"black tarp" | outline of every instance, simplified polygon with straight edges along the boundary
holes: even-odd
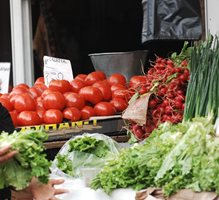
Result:
[[[142,31],[142,43],[145,43],[149,41],[158,40],[199,40],[202,35],[202,27],[201,12],[199,0],[142,0],[143,9],[144,15]]]

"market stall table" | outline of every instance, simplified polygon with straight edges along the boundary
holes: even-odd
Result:
[[[95,118],[88,121],[84,121],[68,123],[59,124],[59,125],[50,126],[51,129],[47,131],[49,136],[47,141],[44,143],[47,150],[48,158],[52,160],[58,151],[63,145],[66,142],[72,137],[78,135],[80,135],[84,133],[97,133],[104,134],[111,137],[116,141],[120,143],[123,143],[128,141],[128,137],[126,133],[125,124],[124,120],[122,119],[120,115],[116,115],[118,116],[102,117],[101,118],[95,117]]]

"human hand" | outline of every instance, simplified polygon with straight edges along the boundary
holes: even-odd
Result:
[[[18,151],[10,151],[11,146],[9,145],[6,146],[0,149],[0,164],[2,164],[6,162],[12,158],[17,152]]]
[[[40,183],[37,179],[34,178],[30,184],[30,190],[35,200],[57,200],[59,199],[55,197],[55,195],[62,194],[68,192],[68,190],[64,189],[58,189],[54,188],[54,185],[58,185],[63,183],[65,181],[62,179],[52,179],[47,183],[49,184],[44,184]]]

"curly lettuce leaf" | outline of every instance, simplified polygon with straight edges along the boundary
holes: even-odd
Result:
[[[11,160],[0,166],[0,175],[4,174],[3,175],[0,181],[0,189],[6,187],[11,186],[18,190],[25,189],[23,188],[27,187],[32,178],[33,177],[37,177],[41,182],[46,183],[48,182],[49,172],[50,174],[49,166],[50,168],[51,163],[47,160],[43,143],[48,137],[48,136],[45,132],[41,131],[29,130],[25,130],[27,131],[19,132],[15,131],[13,134],[3,133],[0,136],[0,147],[10,144],[13,147],[10,149],[18,151],[18,153]]]

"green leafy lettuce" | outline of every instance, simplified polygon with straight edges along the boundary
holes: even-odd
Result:
[[[108,193],[117,188],[126,188],[130,187],[136,190],[143,189],[149,187],[161,187],[163,190],[165,195],[169,196],[181,189],[189,188],[195,191],[215,191],[219,194],[219,138],[215,138],[214,133],[214,127],[211,119],[205,118],[197,118],[192,120],[194,121],[180,123],[176,125],[172,125],[168,123],[161,124],[159,128],[153,131],[149,137],[143,144],[139,144],[123,151],[120,153],[118,158],[108,163],[92,182],[91,185],[93,189],[101,188]]]
[[[69,175],[73,176],[73,165],[71,161],[68,157],[67,155],[63,155],[59,154],[56,156],[57,162],[57,166],[60,170]]]
[[[109,150],[109,148],[103,140],[99,140],[93,137],[85,136],[84,137],[80,137],[70,141],[69,144],[70,147],[69,152],[76,151],[93,154],[100,158],[104,157],[108,154]]]
[[[172,126],[170,123],[165,123],[160,125],[159,129],[154,130],[150,137],[146,140],[144,144],[140,144],[136,145],[131,148],[124,149],[119,155],[118,158],[108,163],[101,171],[91,183],[91,187],[95,189],[99,188],[103,188],[105,192],[110,193],[113,189],[120,188],[125,188],[129,187],[133,188],[137,190],[149,187],[154,185],[154,178],[162,163],[162,161],[166,154],[168,154],[181,138],[186,129],[186,125],[182,124]]]
[[[53,167],[57,166],[59,170],[70,176],[79,177],[81,176],[81,168],[102,168],[105,163],[108,159],[112,159],[116,155],[118,151],[115,142],[110,138],[106,136],[98,134],[89,135],[85,135],[79,136],[69,140],[63,147],[57,155],[53,163]]]
[[[46,133],[42,131],[26,130],[27,131],[19,132],[15,131],[12,135],[4,132],[0,136],[0,148],[10,144],[12,147],[11,149],[19,152],[9,161],[5,163],[0,165],[0,189],[6,187],[11,186],[18,190],[25,189],[23,188],[27,187],[32,178],[33,177],[37,177],[41,182],[46,183],[48,182],[50,162],[47,160],[43,143],[48,137]]]
[[[216,191],[218,186],[214,183],[218,182],[217,173],[219,169],[218,156],[219,149],[218,143],[218,139],[213,136],[214,128],[212,123],[208,120],[197,120],[199,121],[192,122],[186,133],[179,142],[165,158],[155,178],[156,185],[162,187],[163,187],[164,193],[168,196],[180,189],[187,188],[193,189],[195,191]]]

